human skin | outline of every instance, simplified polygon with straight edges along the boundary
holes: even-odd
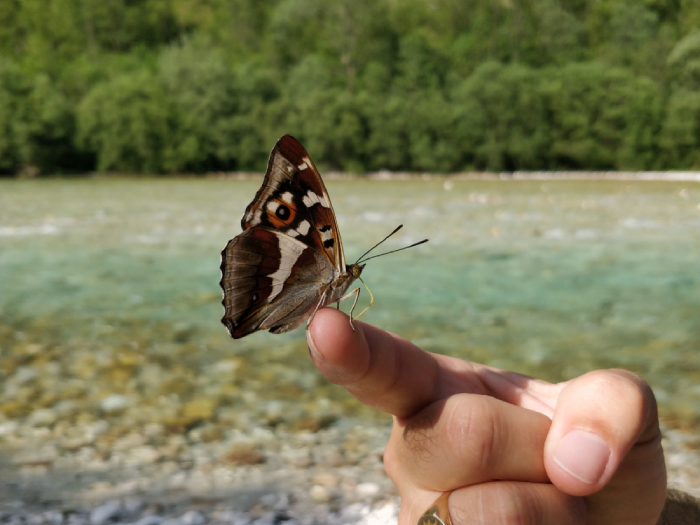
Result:
[[[386,470],[400,492],[402,502],[399,525],[413,525],[442,492],[453,491],[449,498],[449,511],[454,525],[511,523],[611,525],[657,525],[666,497],[666,475],[656,403],[651,389],[639,376],[624,370],[597,370],[563,383],[553,384],[511,372],[424,351],[400,337],[356,320],[352,331],[346,315],[329,308],[318,311],[307,332],[311,356],[318,370],[329,380],[347,389],[358,400],[394,416],[392,433],[384,457]]]

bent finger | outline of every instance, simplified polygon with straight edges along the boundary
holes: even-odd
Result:
[[[344,387],[361,402],[400,417],[407,417],[433,402],[456,393],[469,392],[487,394],[488,390],[474,371],[473,364],[464,361],[423,351],[412,343],[396,335],[359,321],[353,321],[355,328],[353,332],[346,314],[330,308],[325,308],[318,311],[307,332],[307,339],[311,356],[318,370],[330,381]]]
[[[407,420],[395,419],[391,437],[384,456],[385,468],[390,477],[399,488],[405,485],[426,489],[445,491],[460,487],[495,480],[548,482],[543,457],[544,444],[550,427],[550,420],[544,415],[512,405],[488,396],[469,394],[459,394],[434,403]]]
[[[399,525],[415,525],[421,523],[439,523],[438,518],[445,523],[449,523],[444,513],[448,512],[452,525],[493,525],[518,523],[524,525],[585,525],[586,511],[582,498],[566,495],[550,484],[499,481],[472,486],[453,491],[447,498],[447,504],[438,511],[433,506],[436,499],[441,497],[440,493],[421,491],[402,493],[402,504],[399,517]],[[431,509],[430,513],[420,522],[422,516],[426,513],[426,509]]]
[[[459,393],[473,393],[489,395],[516,405],[539,412],[551,418],[561,386],[552,384],[523,375],[424,351],[403,338],[366,323],[354,321],[356,332],[352,330],[347,315],[331,308],[324,308],[317,312],[307,332],[307,339],[311,356],[318,370],[329,380],[345,388],[363,403],[399,417],[407,417],[435,401]]]

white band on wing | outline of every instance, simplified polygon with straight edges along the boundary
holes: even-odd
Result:
[[[282,291],[284,284],[291,274],[294,266],[305,248],[304,246],[297,242],[287,242],[283,251],[280,247],[280,263],[278,269],[268,277],[273,280],[272,290],[267,299],[267,303],[271,303],[274,298]],[[281,241],[278,237],[278,243]]]
[[[318,203],[325,208],[329,208],[330,206],[328,199],[326,195],[319,196],[311,190],[308,190],[306,195],[303,198],[303,204],[309,208],[311,207],[316,203]]]

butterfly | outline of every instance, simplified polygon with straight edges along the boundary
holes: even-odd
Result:
[[[355,296],[349,317],[352,328],[352,313],[359,297],[360,287],[348,291],[354,281],[360,277],[365,264],[347,264],[336,219],[328,193],[317,169],[304,148],[293,136],[285,135],[277,141],[270,155],[264,180],[254,199],[247,207],[241,221],[242,233],[230,240],[222,252],[221,263],[224,314],[222,321],[232,337],[238,339],[256,331],[266,329],[275,334],[289,332],[308,320],[307,326],[319,308]]]

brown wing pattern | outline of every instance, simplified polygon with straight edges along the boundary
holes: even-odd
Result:
[[[340,235],[331,202],[324,184],[315,166],[303,146],[293,136],[285,135],[276,144],[271,152],[264,181],[255,198],[248,206],[242,219],[241,224],[243,231],[255,227],[267,228],[281,232],[323,253],[340,273],[346,273],[346,268]]]
[[[275,333],[290,331],[303,323],[316,306],[333,276],[332,264],[317,251],[286,235],[263,228],[253,227],[231,240],[223,251],[221,264],[222,278],[220,284],[224,292],[223,304],[226,311],[222,320],[232,337],[239,338],[257,330],[269,329]]]

